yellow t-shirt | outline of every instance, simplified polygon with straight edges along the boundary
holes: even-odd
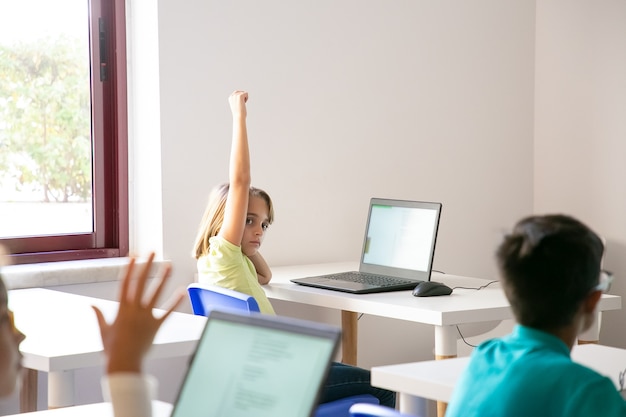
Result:
[[[259,305],[261,312],[267,314],[275,314],[274,310],[264,291],[258,281],[256,270],[253,264],[250,260],[242,251],[240,247],[229,242],[225,239],[219,236],[210,237],[210,249],[209,254],[199,258],[197,262],[198,276],[199,282],[223,287],[253,296]]]

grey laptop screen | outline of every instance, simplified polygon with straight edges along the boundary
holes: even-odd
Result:
[[[363,247],[360,271],[377,273],[390,268],[400,270],[430,272],[440,215],[441,204],[437,203],[379,199],[372,199]],[[397,274],[401,276],[408,276],[405,274]],[[414,276],[409,273],[408,277]]]
[[[320,387],[326,375],[338,342],[339,330],[335,329],[299,324],[294,320],[268,316],[254,315],[243,317],[214,310],[209,316],[207,324],[185,378],[171,417],[307,417],[311,415],[316,404]]]

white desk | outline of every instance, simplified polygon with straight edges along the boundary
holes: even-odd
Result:
[[[372,385],[396,391],[400,394],[399,402],[401,411],[410,414],[423,414],[422,404],[418,398],[424,398],[444,402],[448,402],[459,377],[469,362],[469,356],[442,361],[426,361],[386,366],[373,367],[371,371]],[[572,351],[573,360],[589,367],[601,374],[611,378],[618,390],[619,388],[618,373],[626,368],[626,350],[594,344],[576,345]]]
[[[18,414],[4,417],[114,417],[112,408],[110,403],[102,402],[104,403],[99,403],[48,410],[39,411],[26,414]],[[153,417],[169,417],[173,408],[171,404],[159,401],[153,401],[152,405]]]
[[[74,370],[82,368],[104,366],[104,358],[102,344],[96,317],[91,306],[96,305],[102,310],[107,320],[111,321],[118,309],[117,302],[45,289],[35,288],[9,291],[9,307],[15,312],[15,324],[26,336],[20,347],[23,356],[23,364],[28,370],[20,395],[21,411],[35,411],[37,402],[37,371],[48,372],[48,408],[54,408],[74,405]],[[189,314],[174,312],[166,320],[157,334],[153,345],[147,357],[152,358],[185,357],[192,354],[206,322],[206,318]]]
[[[455,289],[450,296],[428,297],[413,297],[410,291],[391,292],[372,294],[352,294],[303,286],[290,282],[292,278],[333,273],[358,269],[358,263],[350,262],[294,266],[272,267],[273,277],[271,283],[263,287],[269,298],[342,310],[343,344],[343,362],[356,365],[357,351],[357,314],[362,313],[433,325],[435,333],[435,354],[438,359],[457,357],[457,336],[456,325],[509,319],[513,318],[508,301],[497,283],[481,290],[467,289]],[[485,285],[491,280],[433,273],[430,280],[444,283],[451,287],[461,286],[475,288]],[[621,296],[603,295],[597,311],[621,309]],[[582,340],[597,341],[600,327],[596,327],[590,336]]]

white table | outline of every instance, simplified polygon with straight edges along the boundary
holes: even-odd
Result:
[[[20,407],[22,412],[36,410],[37,398],[37,371],[48,372],[48,401],[49,409],[74,405],[74,370],[104,365],[103,349],[96,317],[91,307],[95,305],[99,307],[110,322],[115,315],[118,307],[117,302],[71,294],[47,289],[34,288],[9,291],[9,306],[14,312],[16,325],[26,336],[20,347],[23,357],[23,365],[28,371],[25,378],[20,396]],[[190,356],[193,352],[206,322],[206,318],[189,314],[174,312],[164,323],[158,333],[147,358],[162,358]]]
[[[469,356],[442,361],[426,361],[394,365],[373,367],[371,371],[372,385],[382,388],[390,389],[399,393],[400,410],[408,414],[423,415],[423,404],[418,398],[429,399],[447,403],[450,399],[453,390],[459,377],[469,362]],[[610,377],[619,390],[619,372],[626,368],[626,349],[621,349],[595,344],[576,345],[571,352],[573,360],[589,367],[601,374]]]
[[[102,403],[98,403],[68,407],[57,409],[39,411],[26,414],[17,414],[4,417],[114,417],[112,408],[110,403],[104,402]],[[173,408],[171,404],[159,401],[153,401],[152,405],[153,417],[169,417]]]
[[[508,302],[498,282],[480,290],[456,288],[450,296],[426,297],[413,297],[410,291],[391,292],[372,294],[352,294],[303,286],[290,282],[293,278],[333,273],[358,269],[358,262],[272,267],[273,277],[270,284],[263,286],[268,298],[342,310],[343,344],[343,362],[355,365],[357,357],[357,313],[362,313],[432,325],[435,332],[435,356],[439,359],[457,357],[457,325],[511,319],[513,316]],[[437,273],[433,273],[430,280],[444,283],[451,287],[459,286],[477,288],[491,281],[490,280]],[[604,295],[599,303],[598,311],[614,310],[621,309],[621,297],[612,295]],[[599,338],[599,326],[588,332],[582,340],[597,342]]]

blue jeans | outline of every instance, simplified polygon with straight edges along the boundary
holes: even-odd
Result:
[[[395,409],[395,392],[373,387],[371,385],[370,371],[360,368],[335,362],[334,361],[331,365],[328,377],[321,396],[320,403],[324,403],[351,396],[365,394],[370,394],[378,398],[381,404]]]

